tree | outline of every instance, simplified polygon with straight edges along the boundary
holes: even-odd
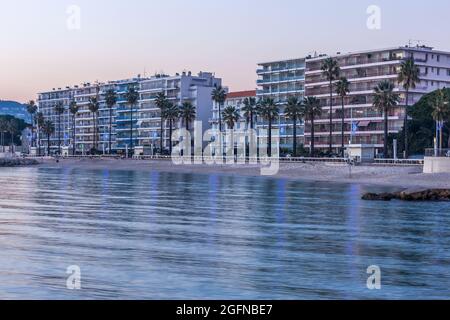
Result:
[[[75,100],[72,100],[69,105],[69,111],[72,116],[72,148],[73,150],[72,153],[74,157],[76,154],[76,117],[78,113],[79,109],[79,107],[76,102]]]
[[[105,103],[109,110],[109,139],[108,146],[109,154],[113,153],[112,152],[112,114],[113,108],[116,104],[118,99],[116,93],[114,89],[110,89],[106,92],[105,97]]]
[[[345,137],[344,133],[345,121],[345,107],[344,109],[345,103],[345,98],[350,92],[350,82],[345,77],[341,77],[339,81],[336,84],[336,92],[341,98],[341,153],[342,157],[344,157],[345,147]]]
[[[259,109],[259,115],[264,119],[268,121],[268,148],[267,153],[270,158],[272,155],[272,124],[275,119],[279,116],[279,109],[275,102],[273,98],[264,98],[261,102]]]
[[[46,120],[43,124],[42,129],[44,133],[47,137],[47,155],[50,156],[50,136],[54,133],[55,129],[54,125],[50,120]]]
[[[160,110],[161,119],[160,124],[160,152],[162,155],[163,151],[164,129],[164,124],[165,118],[164,120],[165,110],[167,106],[168,106],[169,102],[164,92],[159,92],[156,97],[155,104]]]
[[[338,63],[336,59],[331,58],[327,58],[322,65],[321,69],[324,77],[329,81],[330,101],[330,124],[329,147],[329,153],[331,156],[333,149],[333,121],[333,81],[337,80],[340,74],[340,68]]]
[[[127,102],[130,106],[130,149],[132,153],[133,151],[134,146],[133,133],[133,119],[134,107],[137,103],[139,100],[139,94],[134,85],[130,85],[125,95]]]
[[[246,118],[247,129],[248,128],[250,124],[250,129],[254,129],[254,117],[257,112],[257,107],[256,98],[252,97],[248,97],[250,98],[245,98],[243,102],[244,106],[241,110],[244,113],[244,117]]]
[[[61,154],[61,116],[64,114],[65,110],[64,105],[62,101],[58,101],[60,102],[57,102],[54,108],[56,115],[57,113],[58,119],[58,150],[60,156]]]
[[[98,97],[91,97],[89,100],[88,106],[89,110],[92,114],[93,126],[93,146],[91,152],[92,153],[96,153],[97,147],[97,115],[100,107],[100,103],[98,101]]]
[[[235,154],[234,139],[234,130],[235,124],[239,121],[240,117],[240,112],[233,106],[229,106],[224,109],[224,110],[222,114],[222,117],[225,122],[226,123],[228,128],[232,131],[231,134],[231,147],[233,151],[233,155]]]
[[[11,148],[10,151],[13,152],[14,152],[14,138],[16,134],[17,134],[19,130],[19,126],[17,121],[14,117],[13,119],[9,120],[7,124],[7,131],[9,132],[10,136],[10,144]]]
[[[450,117],[450,111],[448,98],[446,97],[446,93],[444,89],[437,91],[434,98],[432,102],[432,106],[433,110],[432,115],[433,119],[436,121],[436,125],[439,132],[439,136],[436,135],[436,138],[439,143],[439,150],[442,150],[443,146],[443,135],[444,123],[446,120],[450,120],[449,115]]]
[[[190,102],[186,101],[181,105],[179,109],[179,113],[180,117],[184,120],[185,124],[186,130],[189,131],[189,124],[196,119],[196,109],[194,105]]]
[[[373,106],[384,113],[384,157],[387,158],[388,152],[388,120],[389,112],[393,107],[397,106],[400,100],[400,96],[394,92],[395,87],[393,83],[387,80],[386,80],[379,83],[374,89],[374,97]]]
[[[38,154],[40,157],[41,153],[41,142],[40,138],[41,134],[41,129],[45,121],[45,120],[44,116],[42,112],[38,112],[36,116],[37,132],[37,136]]]
[[[174,122],[178,120],[179,118],[179,108],[175,105],[173,103],[169,102],[166,107],[164,111],[164,118],[168,120],[169,122],[169,153],[171,156],[172,152],[172,135]]]
[[[34,136],[35,120],[34,116],[38,109],[34,101],[32,99],[27,105],[27,112],[30,114],[31,118],[31,146],[33,147],[35,146],[34,142],[35,140]]]
[[[296,97],[293,96],[288,98],[287,104],[284,112],[287,118],[291,119],[293,122],[293,156],[296,157],[297,155],[297,121],[301,119],[304,111],[304,106],[302,101],[301,101]]]
[[[212,100],[218,104],[219,112],[219,131],[221,134],[222,130],[222,117],[221,119],[222,114],[221,109],[226,100],[226,91],[221,87],[223,86],[219,86],[212,91]]]
[[[315,97],[306,97],[304,103],[304,108],[303,117],[311,122],[311,141],[310,156],[313,157],[315,153],[314,151],[315,147],[315,126],[314,122],[316,117],[320,116],[322,113],[322,108],[320,104],[320,100]]]
[[[402,62],[398,76],[398,81],[403,87],[406,91],[406,100],[404,122],[404,128],[405,132],[404,141],[404,148],[405,158],[408,158],[409,154],[408,126],[409,95],[410,90],[416,88],[416,84],[420,82],[419,76],[420,74],[420,69],[415,63],[413,58],[409,58]]]
[[[8,128],[8,122],[5,118],[1,117],[0,120],[0,141],[2,148],[2,152],[5,152],[4,145],[5,147],[5,138],[4,134],[7,132]]]

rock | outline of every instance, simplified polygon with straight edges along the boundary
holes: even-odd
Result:
[[[33,159],[13,158],[0,158],[0,167],[9,167],[22,166],[35,165],[39,163],[37,160]]]
[[[380,193],[382,194],[370,193],[364,194],[362,197],[363,200],[374,201],[389,201],[393,199],[396,199],[404,201],[450,201],[450,189],[427,189],[425,190],[406,190],[401,192],[393,193]]]

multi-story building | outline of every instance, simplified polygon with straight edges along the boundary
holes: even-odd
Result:
[[[190,72],[184,72],[175,76],[160,76],[145,80],[140,82],[139,90],[140,94],[137,128],[138,146],[158,148],[160,144],[161,135],[160,131],[161,119],[160,109],[155,104],[158,93],[164,92],[169,101],[176,105],[181,105],[185,102],[190,102],[196,107],[196,121],[202,121],[203,132],[210,128],[209,119],[213,108],[212,91],[217,87],[221,86],[222,82],[221,79],[215,77],[212,73],[202,72],[195,76]],[[163,147],[168,148],[169,141],[168,121],[165,121],[163,135]],[[174,124],[174,130],[185,125],[181,119]]]
[[[410,91],[409,105],[416,103],[424,95],[437,89],[450,86],[450,53],[438,51],[428,47],[405,47],[364,51],[345,54],[323,55],[306,58],[306,95],[316,97],[320,99],[323,110],[322,116],[315,120],[315,148],[325,151],[329,149],[330,121],[330,115],[329,111],[330,97],[329,83],[323,75],[321,68],[325,59],[329,57],[336,59],[341,69],[340,76],[348,79],[350,83],[350,93],[344,100],[344,119],[345,145],[351,144],[370,144],[375,146],[378,152],[382,152],[384,136],[384,123],[383,112],[373,107],[374,88],[383,80],[391,81],[395,86],[395,92],[400,93],[401,103],[389,112],[389,133],[397,133],[403,128],[406,102],[406,92],[402,85],[397,81],[401,63],[407,58],[413,58],[416,64],[420,69],[420,82]],[[332,142],[333,152],[338,153],[341,146],[341,98],[333,91],[333,109]],[[311,142],[311,127],[307,123],[305,137],[307,147]]]
[[[74,142],[72,131],[72,116],[69,112],[69,103],[74,100],[80,108],[75,118],[75,143],[77,153],[88,153],[94,146],[95,138],[96,149],[107,152],[109,145],[110,109],[106,106],[105,95],[107,91],[111,89],[117,93],[117,103],[112,109],[112,127],[111,138],[113,151],[124,151],[131,146],[131,107],[127,102],[125,94],[131,85],[139,92],[139,101],[133,108],[133,146],[158,147],[160,139],[160,124],[161,118],[160,111],[155,105],[156,95],[161,92],[165,93],[168,99],[176,105],[180,105],[185,101],[191,102],[196,108],[197,120],[202,121],[204,131],[209,128],[208,120],[210,116],[213,104],[211,94],[214,88],[221,85],[221,79],[216,78],[212,73],[201,72],[195,77],[189,72],[174,76],[159,75],[149,78],[138,78],[102,83],[86,83],[80,86],[68,87],[39,94],[38,103],[39,111],[43,112],[45,119],[51,121],[55,126],[55,132],[51,138],[51,151],[55,153],[58,149],[60,133],[62,138],[62,146],[72,147]],[[89,100],[95,97],[99,100],[99,110],[95,120],[95,127],[97,132],[94,132],[94,119],[93,114],[89,109]],[[59,118],[55,111],[55,107],[58,102],[62,102],[65,109],[64,113],[61,117],[61,134],[59,131]],[[164,127],[164,147],[168,148],[167,122]],[[46,146],[46,139],[40,139],[42,146]],[[182,120],[175,124],[174,129],[179,128]]]
[[[274,138],[279,138],[281,148],[290,149],[293,144],[293,122],[284,115],[284,107],[289,97],[294,96],[302,100],[305,95],[305,78],[306,58],[299,58],[297,59],[283,60],[271,62],[260,63],[257,72],[258,77],[257,84],[259,88],[257,95],[258,99],[271,98],[279,105],[280,111],[280,117],[273,124],[273,128],[279,130],[279,136],[274,135]],[[297,133],[298,145],[303,144],[304,123],[301,121],[297,125]],[[258,118],[257,128],[262,129],[267,129],[268,123],[264,119]]]

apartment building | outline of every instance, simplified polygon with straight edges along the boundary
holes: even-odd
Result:
[[[288,149],[292,148],[293,142],[293,122],[284,115],[284,107],[289,97],[294,96],[302,100],[305,95],[305,82],[306,58],[300,58],[298,59],[292,59],[261,63],[258,64],[257,74],[258,78],[257,83],[258,86],[257,95],[258,100],[266,98],[272,98],[279,105],[280,111],[280,116],[273,125],[273,128],[279,130],[279,136],[273,136],[280,139],[280,147],[284,149]],[[304,144],[304,123],[300,121],[297,125],[298,145]],[[258,118],[257,128],[262,129],[268,129],[268,123],[264,119]]]
[[[105,95],[108,90],[114,90],[117,95],[117,103],[112,109],[112,126],[111,138],[113,151],[124,151],[131,146],[131,108],[126,99],[126,92],[130,86],[135,87],[139,94],[139,101],[133,108],[133,146],[159,147],[161,112],[155,105],[156,95],[161,92],[165,93],[169,100],[176,105],[181,105],[184,101],[189,101],[196,107],[197,119],[203,123],[203,131],[209,128],[208,122],[213,104],[211,94],[214,88],[221,85],[221,79],[216,78],[212,73],[202,72],[195,76],[190,73],[183,72],[174,76],[158,75],[148,78],[137,77],[137,78],[99,83],[85,83],[79,86],[54,89],[50,91],[40,93],[38,99],[38,109],[43,113],[46,120],[50,120],[55,126],[55,132],[51,138],[51,153],[57,152],[59,143],[59,118],[55,111],[55,107],[58,102],[62,102],[65,109],[64,113],[61,117],[61,145],[72,148],[74,142],[78,154],[87,154],[94,146],[94,138],[97,150],[107,152],[109,147],[110,109],[106,106]],[[74,100],[80,108],[75,118],[75,141],[73,141],[72,116],[69,111],[69,103]],[[99,111],[94,121],[93,113],[89,109],[89,100],[95,97],[99,100]],[[164,147],[168,149],[168,123],[165,121],[163,135]],[[42,147],[46,147],[47,139],[40,139]],[[181,120],[175,124],[174,129],[179,128],[181,124]]]
[[[340,76],[348,79],[350,83],[350,94],[344,99],[345,137],[345,145],[351,144],[370,144],[375,146],[378,152],[383,152],[384,128],[384,119],[382,111],[378,110],[373,107],[374,88],[383,80],[388,80],[395,84],[395,91],[400,94],[401,100],[400,104],[389,112],[389,133],[397,133],[402,129],[406,107],[406,93],[403,87],[398,83],[397,79],[401,63],[407,58],[413,58],[420,69],[420,83],[410,92],[409,105],[418,102],[423,95],[438,89],[450,86],[450,53],[435,50],[429,47],[420,46],[414,47],[401,47],[357,52],[345,54],[325,55],[306,58],[306,78],[305,87],[307,96],[314,96],[320,99],[323,110],[323,114],[315,122],[315,147],[323,151],[327,151],[329,147],[330,121],[329,106],[330,102],[329,91],[329,83],[323,75],[321,69],[324,60],[329,57],[337,60],[341,70]],[[338,153],[341,146],[341,100],[333,88],[333,111],[332,140],[333,152]],[[307,123],[305,135],[305,145],[309,146],[311,142],[311,126]]]

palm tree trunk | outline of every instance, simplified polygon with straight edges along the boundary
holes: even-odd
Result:
[[[131,105],[131,110],[130,127],[130,155],[133,151],[133,143],[134,145],[133,140],[133,105]]]
[[[96,140],[95,135],[96,135],[95,124],[95,113],[94,111],[92,115],[93,119],[93,139],[92,143],[93,143],[92,151],[94,151],[95,147],[95,138]]]
[[[47,151],[47,155],[50,156],[50,134],[47,134],[47,144],[48,142]]]
[[[163,125],[164,121],[161,115],[160,131],[160,152],[162,156],[163,152],[163,145],[164,131],[164,127]]]
[[[440,139],[439,139],[440,141],[439,144],[440,142],[439,146],[440,150],[440,154],[442,157],[443,141],[443,121],[441,121],[440,128],[441,128],[440,131]]]
[[[73,116],[72,130],[73,130],[72,136],[73,134],[73,147],[72,145],[73,149],[73,156],[77,155],[76,154],[76,134],[75,129],[76,131],[75,125],[76,127],[75,113]]]
[[[330,80],[330,85],[329,83],[330,91],[330,133],[329,140],[330,138],[329,145],[329,152],[330,156],[332,153],[332,149],[333,143],[332,144],[333,122],[333,112],[332,114],[333,108],[333,103],[332,99],[333,91],[332,80]]]
[[[268,151],[267,153],[270,158],[273,155],[271,154],[272,148],[272,120],[269,116],[269,120],[268,141]]]
[[[58,146],[59,144],[58,149],[59,155],[61,155],[61,115],[59,115],[58,118]]]
[[[345,143],[344,130],[345,120],[344,122],[345,116],[344,101],[344,97],[342,97],[342,106],[341,113],[342,111],[341,126],[341,153],[343,158],[345,153],[345,151],[344,153]]]
[[[314,117],[311,117],[311,141],[310,156],[313,157],[314,157],[315,141],[315,132],[314,121]]]
[[[384,158],[387,159],[388,157],[388,111],[386,108],[384,111]]]
[[[32,114],[31,117],[31,147],[34,147],[34,118]]]
[[[109,113],[109,154],[112,154],[112,149],[111,151],[112,147],[112,108],[110,108]]]
[[[169,156],[173,155],[172,154],[172,136],[173,124],[172,120],[169,120]]]
[[[409,89],[407,89],[406,92],[406,105],[405,109],[404,126],[404,131],[405,137],[404,146],[405,150],[404,152],[406,160],[409,156],[409,150],[408,127],[408,116],[409,98]]]
[[[293,156],[296,157],[297,155],[297,119],[298,118],[294,117],[293,122]]]

